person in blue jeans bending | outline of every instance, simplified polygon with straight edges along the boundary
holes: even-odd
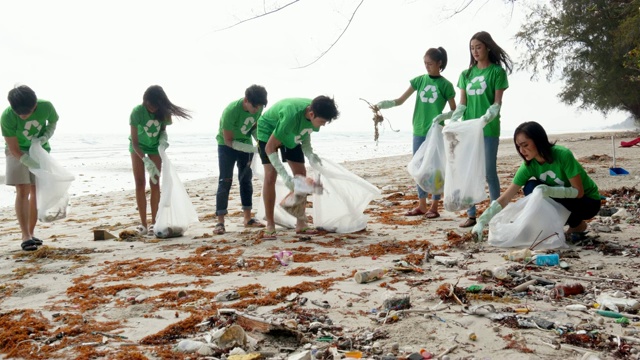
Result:
[[[267,104],[267,93],[264,87],[257,85],[253,85],[246,89],[244,97],[230,103],[223,112],[220,122],[219,131],[216,138],[218,145],[219,178],[216,196],[216,207],[217,223],[214,229],[214,233],[219,235],[225,233],[225,216],[227,212],[229,194],[232,183],[234,165],[237,165],[241,201],[245,227],[263,227],[265,226],[251,215],[253,194],[251,162],[257,149],[252,142],[252,136],[255,137],[257,119],[261,116],[262,110]]]

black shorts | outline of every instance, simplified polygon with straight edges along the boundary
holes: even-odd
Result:
[[[281,154],[281,159],[283,163],[289,160],[289,161],[301,163],[305,164],[305,158],[300,144],[295,147],[290,149],[283,146],[280,147],[279,150]],[[259,153],[262,163],[263,164],[271,164],[267,156],[265,148],[266,146],[266,142],[258,141]]]

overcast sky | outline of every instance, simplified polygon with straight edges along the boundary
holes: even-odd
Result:
[[[516,49],[513,38],[524,16],[521,1],[513,9],[501,0],[478,0],[462,13],[451,17],[454,9],[467,0],[365,0],[346,33],[330,52],[311,67],[294,69],[311,61],[329,46],[342,31],[359,0],[303,0],[278,12],[223,31],[218,30],[239,20],[262,13],[288,1],[122,0],[22,0],[0,2],[0,51],[3,59],[0,68],[0,93],[5,94],[16,84],[28,84],[42,98],[51,100],[61,116],[57,132],[95,136],[105,132],[128,134],[128,120],[131,109],[141,102],[143,91],[151,84],[162,85],[172,101],[193,111],[194,120],[176,122],[168,132],[216,133],[221,112],[228,103],[242,96],[245,88],[254,83],[267,87],[270,104],[284,97],[312,97],[322,94],[334,96],[343,116],[328,127],[327,131],[373,131],[372,114],[360,97],[373,102],[399,97],[409,85],[409,80],[426,72],[421,58],[428,48],[442,46],[449,52],[449,64],[443,73],[455,86],[459,75],[469,64],[468,40],[477,31],[488,31],[516,62],[524,49]],[[622,122],[628,116],[617,111],[605,118],[598,112],[580,112],[557,101],[561,83],[530,82],[528,73],[518,71],[509,77],[510,87],[505,93],[502,113],[503,129],[512,129],[523,121],[537,120],[551,131],[590,129]],[[396,129],[410,130],[413,98],[401,107],[384,111]],[[9,106],[3,94],[2,107]]]

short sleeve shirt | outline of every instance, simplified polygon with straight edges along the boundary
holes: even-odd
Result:
[[[219,131],[216,137],[217,143],[220,145],[225,145],[223,131],[225,130],[234,132],[233,133],[234,140],[244,143],[252,144],[251,136],[251,132],[261,114],[262,110],[260,110],[254,115],[243,109],[243,103],[244,97],[229,104],[225,109],[220,120]]]
[[[44,134],[47,128],[48,124],[57,123],[59,117],[53,105],[49,101],[38,99],[36,108],[32,114],[25,120],[22,119],[9,107],[3,111],[0,119],[2,135],[4,137],[17,137],[19,148],[26,153],[30,147],[32,139],[36,139]],[[45,150],[50,151],[50,146],[46,142],[43,146]]]
[[[524,186],[528,180],[532,177],[550,186],[556,186],[571,187],[569,179],[579,175],[582,181],[584,194],[588,197],[596,200],[600,200],[600,197],[597,186],[593,180],[588,175],[569,149],[559,145],[554,145],[551,150],[553,161],[552,163],[545,162],[541,164],[536,159],[532,159],[529,164],[523,163],[517,171],[513,179],[513,183],[519,186]]]
[[[157,150],[159,143],[159,134],[163,126],[170,125],[172,122],[170,117],[168,120],[159,120],[155,118],[155,114],[148,111],[144,105],[137,105],[132,111],[130,118],[129,125],[137,127],[138,132],[138,144],[141,150],[145,153],[157,154]],[[133,151],[131,145],[129,151]]]
[[[410,80],[411,87],[417,92],[413,116],[413,134],[416,136],[425,136],[430,128],[432,123],[433,118],[440,114],[444,108],[448,100],[452,99],[455,95],[455,91],[452,83],[442,76],[434,77],[426,74]]]
[[[319,128],[314,127],[311,122],[305,116],[306,109],[311,103],[312,99],[300,98],[291,98],[281,100],[270,107],[260,118],[258,122],[258,141],[267,142],[272,134],[278,140],[287,148],[293,148],[310,138],[311,132],[318,132]]]
[[[466,120],[479,118],[484,115],[490,106],[494,104],[496,90],[503,90],[509,87],[506,71],[501,66],[492,63],[486,68],[480,69],[475,66],[462,72],[459,78],[458,84],[458,88],[465,90],[466,94],[467,105],[463,119]],[[484,136],[491,137],[499,137],[500,133],[500,114],[494,120],[484,127]]]

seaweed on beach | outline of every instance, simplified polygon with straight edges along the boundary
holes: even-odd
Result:
[[[377,243],[368,245],[368,246],[349,253],[351,257],[369,256],[377,256],[393,254],[398,254],[403,255],[409,252],[416,251],[420,251],[431,247],[431,243],[426,240],[417,240],[404,241],[381,241]]]
[[[285,275],[290,276],[319,276],[322,274],[313,268],[300,266],[293,269],[289,270],[285,273]]]

